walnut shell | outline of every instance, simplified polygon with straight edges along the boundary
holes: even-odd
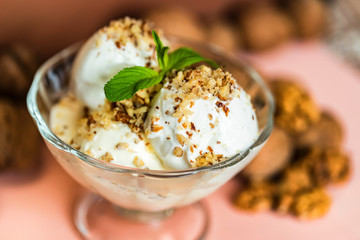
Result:
[[[308,129],[300,134],[295,139],[296,146],[299,148],[304,148],[312,146],[317,146],[327,148],[339,148],[343,139],[343,131],[340,122],[331,114],[327,112],[322,112],[319,122],[313,125]]]
[[[275,174],[282,170],[289,162],[292,155],[293,147],[292,140],[290,136],[283,130],[277,127],[275,127],[267,142],[263,148],[259,153],[255,159],[244,169],[242,173],[246,176],[253,180],[263,180],[270,177]]]

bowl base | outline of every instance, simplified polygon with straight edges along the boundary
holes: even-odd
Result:
[[[204,239],[208,229],[209,221],[208,215],[206,209],[202,203],[197,203],[188,206],[175,209],[171,209],[159,212],[144,212],[126,209],[116,206],[99,196],[94,194],[87,194],[79,203],[75,210],[75,224],[81,235],[86,239],[99,239],[103,240],[120,239],[125,240],[129,239],[133,240],[150,239],[183,240],[190,239]]]

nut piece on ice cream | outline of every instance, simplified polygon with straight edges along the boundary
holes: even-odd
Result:
[[[72,89],[75,96],[91,109],[96,109],[103,105],[105,101],[105,97],[103,87],[108,80],[122,69],[128,67],[136,66],[157,67],[155,47],[151,31],[154,29],[151,23],[136,20],[126,17],[126,18],[111,22],[108,26],[104,27],[99,30],[92,36],[88,39],[79,52],[74,63],[71,76],[72,80]],[[161,31],[157,31],[161,37]]]
[[[258,125],[255,113],[250,100],[250,96],[243,91],[229,73],[220,68],[215,70],[203,65],[195,69],[189,69],[173,73],[166,78],[164,86],[154,98],[144,126],[146,136],[152,145],[154,150],[167,169],[182,169],[212,165],[247,149],[256,139],[258,135]]]

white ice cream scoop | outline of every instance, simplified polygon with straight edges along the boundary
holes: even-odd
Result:
[[[171,169],[184,169],[209,163],[199,163],[199,157],[207,153],[207,158],[211,156],[223,159],[230,157],[247,149],[256,139],[258,135],[258,125],[255,113],[250,100],[250,96],[243,90],[237,86],[236,82],[232,81],[227,101],[219,93],[225,86],[221,86],[215,89],[207,91],[206,87],[211,87],[213,83],[206,82],[220,79],[225,76],[221,70],[213,71],[206,67],[195,70],[186,71],[176,76],[176,83],[170,79],[164,86],[154,99],[145,124],[145,133],[153,148],[156,153],[163,162],[165,167]],[[205,90],[199,94],[192,94],[202,89]],[[187,102],[180,111],[178,110],[185,101]],[[185,76],[191,76],[193,74],[193,78]],[[205,72],[203,75],[201,71]],[[198,71],[198,73],[192,71]]]
[[[111,79],[114,75],[124,68],[128,67],[137,66],[156,67],[157,65],[155,50],[155,45],[151,33],[150,24],[143,21],[125,18],[120,20],[111,22],[109,26],[102,28],[90,37],[81,48],[75,60],[71,74],[71,87],[75,96],[91,109],[97,109],[103,105],[105,101],[104,88],[105,83]]]

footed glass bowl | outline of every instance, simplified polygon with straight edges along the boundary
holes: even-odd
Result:
[[[69,89],[69,78],[74,58],[81,44],[75,44],[57,54],[43,64],[37,72],[27,97],[27,106],[48,148],[63,168],[79,183],[92,192],[83,198],[75,209],[75,223],[79,231],[85,238],[96,239],[199,239],[204,237],[208,228],[209,220],[203,205],[196,202],[213,192],[229,180],[246,166],[264,145],[273,128],[273,118],[274,104],[272,96],[259,74],[238,58],[223,52],[218,48],[175,38],[170,38],[172,48],[187,46],[200,53],[205,57],[216,61],[232,74],[242,87],[251,97],[252,104],[256,111],[259,127],[259,134],[256,142],[244,152],[215,165],[191,169],[171,171],[147,170],[130,168],[112,164],[93,158],[75,149],[58,138],[49,128],[49,116],[50,110]]]

